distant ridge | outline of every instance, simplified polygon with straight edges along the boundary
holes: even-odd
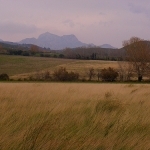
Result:
[[[108,44],[104,44],[99,47],[103,48],[107,48],[112,49],[116,49],[116,48]]]

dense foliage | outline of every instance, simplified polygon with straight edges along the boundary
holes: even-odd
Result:
[[[0,80],[5,81],[9,80],[9,76],[7,74],[3,73],[4,74],[0,74]]]
[[[74,81],[78,80],[79,76],[79,74],[74,72],[69,72],[66,70],[67,69],[62,67],[58,69],[59,70],[54,71],[53,78],[54,76],[54,80],[61,81]]]
[[[108,67],[110,68],[105,69],[107,68],[102,69],[101,72],[101,77],[103,81],[109,81],[110,82],[115,81],[118,75],[118,72],[113,69],[114,68]]]

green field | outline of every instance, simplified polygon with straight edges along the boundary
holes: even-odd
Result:
[[[137,85],[131,84],[112,84],[66,83],[0,83],[0,149],[3,150],[148,150],[150,147],[150,104],[149,100],[150,96],[150,85],[144,84]]]
[[[82,76],[86,76],[86,72],[87,73],[89,68],[93,67],[95,69],[101,69],[109,67],[117,68],[118,66],[117,62],[111,61],[90,60],[84,60],[68,59],[48,58],[38,57],[34,57],[16,56],[12,56],[0,55],[0,74],[3,73],[7,73],[10,77],[11,78],[23,78],[27,77],[31,74],[44,71],[48,71],[52,74],[54,70],[60,68],[60,67],[64,67],[69,71],[73,71],[77,72]]]

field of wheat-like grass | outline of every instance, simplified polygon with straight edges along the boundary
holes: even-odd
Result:
[[[1,83],[0,84],[0,149],[3,150],[80,150],[147,150],[150,148],[150,98],[150,85],[146,84],[105,84],[73,83]]]

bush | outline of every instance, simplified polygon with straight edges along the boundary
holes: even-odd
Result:
[[[45,71],[47,72],[38,72],[34,74],[29,76],[29,81],[50,81],[51,79],[51,77],[49,71]]]
[[[49,72],[47,70],[43,75],[43,79],[46,80],[51,80],[51,77]]]
[[[78,80],[79,76],[79,74],[77,73],[72,72],[68,73],[68,81],[73,81]]]
[[[30,56],[29,52],[27,51],[23,51],[22,55],[25,56]]]
[[[111,82],[115,81],[118,76],[118,72],[113,69],[113,68],[110,67],[106,69],[105,68],[101,70],[101,77],[103,81],[107,81]]]
[[[59,70],[54,71],[53,75],[54,79],[54,80],[61,81],[73,81],[78,80],[79,76],[79,74],[78,73],[70,72],[70,74],[67,70],[66,72],[66,68],[60,67],[62,68],[57,69]]]
[[[64,58],[64,55],[63,54],[59,54],[59,58]]]
[[[9,76],[7,74],[3,73],[4,74],[0,74],[0,80],[5,81],[9,80]]]

